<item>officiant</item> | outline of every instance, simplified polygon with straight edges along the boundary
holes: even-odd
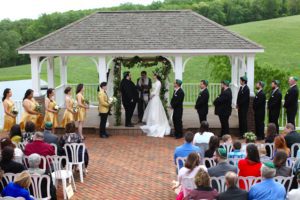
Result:
[[[150,91],[152,87],[152,83],[151,79],[147,77],[147,73],[146,71],[142,71],[141,73],[141,77],[137,79],[137,88],[139,93],[138,106],[138,114],[139,122],[142,122],[144,111],[150,99]]]

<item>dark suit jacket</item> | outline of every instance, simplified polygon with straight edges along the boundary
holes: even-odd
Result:
[[[51,132],[52,131],[46,130],[44,132],[44,141],[49,144],[52,144],[50,143],[58,145],[58,137]]]
[[[196,102],[195,109],[197,109],[200,114],[202,114],[207,115],[208,113],[208,109],[209,93],[207,88],[203,90],[199,95]]]
[[[237,187],[231,187],[227,189],[228,190],[224,192],[219,194],[218,198],[216,199],[221,200],[247,200],[248,198],[248,192],[244,190],[242,190]]]
[[[273,93],[275,94],[271,94],[271,95],[268,102],[268,109],[274,112],[275,113],[279,114],[280,112],[281,107],[282,103],[281,104],[282,99],[282,95],[280,90],[278,89]]]
[[[232,93],[230,88],[229,88],[224,91],[222,91],[220,95],[214,100],[215,112],[216,115],[230,116],[232,111]]]
[[[291,149],[291,146],[295,143],[300,143],[300,133],[296,132],[297,131],[293,131],[289,133],[285,136],[286,143],[287,145],[287,147]],[[297,152],[297,149],[294,151]]]
[[[142,90],[147,89],[147,93],[146,91],[145,93],[149,94],[148,93],[150,94],[150,90],[152,87],[152,82],[150,78],[148,77],[147,76],[148,80],[148,85],[144,85],[143,88],[140,84],[139,86],[139,82],[141,78],[139,78],[138,77],[136,86],[138,91],[140,92],[144,92],[145,91]],[[141,96],[140,97],[141,99]]]
[[[284,107],[289,111],[294,111],[292,110],[296,111],[298,108],[298,101],[299,91],[297,85],[294,86],[289,88],[285,96],[285,97]]]
[[[237,105],[239,109],[248,109],[250,100],[250,91],[248,86],[246,85],[245,85],[242,90],[242,86],[240,87],[237,98]]]
[[[253,109],[256,114],[260,114],[264,117],[266,102],[266,96],[262,89],[261,91],[258,92],[255,97],[253,101]]]
[[[216,177],[225,176],[225,174],[229,171],[231,171],[237,173],[237,167],[230,164],[226,162],[223,162],[219,163],[214,167],[209,168],[208,170],[208,174],[212,177]]]
[[[128,80],[124,78],[121,82],[120,87],[121,92],[122,96],[122,101],[124,105],[127,105],[131,103],[132,101],[136,102],[138,98],[138,94],[137,89],[134,83],[130,80]]]
[[[183,105],[184,97],[185,96],[184,92],[180,87],[175,94],[175,92],[174,90],[173,96],[171,100],[171,104],[170,102],[172,108],[175,110],[176,109],[183,109]]]

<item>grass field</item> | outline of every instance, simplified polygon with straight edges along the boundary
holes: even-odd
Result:
[[[272,64],[276,67],[283,68],[287,70],[291,70],[292,74],[300,76],[300,15],[297,16],[287,17],[269,20],[247,23],[228,27],[229,29],[262,45],[265,49],[265,53],[257,54],[256,59],[260,62],[267,62]],[[98,79],[96,67],[94,63],[87,57],[70,57],[68,61],[68,83],[96,83]],[[218,82],[221,80],[214,80],[210,77],[211,69],[207,67],[207,63],[208,57],[194,57],[187,64],[184,74],[184,82],[195,83],[202,79],[207,79],[211,82]],[[6,68],[0,68],[0,81],[11,80],[28,79],[31,77],[30,72],[30,64]],[[57,59],[55,62],[55,76],[56,86],[59,82],[59,64]],[[44,65],[41,72],[41,78],[47,80],[46,66]],[[135,81],[141,69],[132,69],[133,78]],[[147,71],[150,72],[154,70],[148,67]],[[173,74],[169,77],[173,79],[174,75]]]

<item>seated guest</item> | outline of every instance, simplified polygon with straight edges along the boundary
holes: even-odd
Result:
[[[232,143],[232,139],[231,135],[227,134],[223,135],[222,138],[223,144],[220,146],[225,145],[231,145]]]
[[[274,140],[277,134],[277,129],[275,123],[269,123],[267,127],[265,141],[265,143],[274,143]],[[274,155],[270,155],[270,150],[268,146],[265,147],[266,151],[266,156],[271,157]]]
[[[210,132],[209,131],[209,125],[207,121],[202,121],[201,123],[200,130],[199,132],[195,134],[193,141],[194,146],[196,144],[200,144],[204,143],[208,144],[211,137],[215,135],[214,134]]]
[[[53,146],[45,142],[44,141],[44,134],[41,132],[36,132],[33,138],[33,142],[29,143],[25,146],[25,148],[24,152],[26,156],[28,156],[34,153],[36,153],[40,155],[45,157],[49,155],[50,156],[55,155],[55,151]]]
[[[225,176],[226,172],[231,171],[237,173],[237,167],[229,164],[227,161],[227,154],[226,149],[222,148],[218,148],[215,153],[214,157],[217,164],[217,165],[208,169],[208,174],[212,177],[216,177]]]
[[[242,190],[237,187],[238,177],[236,173],[232,172],[227,172],[225,176],[225,178],[227,189],[225,192],[221,193],[220,194],[217,199],[220,200],[247,200],[248,198],[248,194],[246,191]]]
[[[50,187],[51,200],[57,199],[56,198],[56,189],[53,184],[52,181],[51,175],[46,173],[44,169],[40,169],[39,167],[41,163],[41,157],[39,154],[33,153],[35,154],[31,154],[28,158],[28,166],[29,164],[28,172],[31,174],[44,175],[48,175],[50,179],[51,182]],[[43,180],[41,185],[42,185],[42,196],[45,197],[46,197],[47,193],[47,188],[46,181],[47,180]],[[43,183],[44,181],[46,182],[44,183]]]
[[[229,152],[228,158],[245,158],[245,153],[243,152],[241,152],[241,142],[239,141],[235,141],[233,144],[233,151],[231,152]]]
[[[31,197],[29,192],[28,189],[31,184],[31,178],[30,174],[26,171],[23,172],[17,175],[13,182],[11,182],[3,189],[2,194],[3,197],[9,196],[10,197],[22,197],[26,200],[33,200],[35,199]]]
[[[257,138],[257,136],[252,132],[249,132],[245,133],[243,137],[245,138],[245,142],[246,143],[242,144],[241,152],[246,153],[246,149],[248,144],[253,143],[255,143]]]
[[[244,177],[250,176],[259,177],[261,176],[261,170],[260,172],[261,166],[261,165],[259,153],[257,146],[254,144],[248,144],[246,150],[246,158],[239,161],[238,164],[239,171],[238,175]],[[239,185],[241,189],[245,189],[245,186],[243,181],[239,181]]]
[[[13,125],[10,131],[10,132],[9,136],[12,142],[16,144],[19,144],[17,143],[22,142],[22,134],[21,130],[20,125],[16,124],[14,125]]]
[[[0,141],[1,150],[5,148],[7,146],[9,146],[13,148],[14,150],[14,161],[18,162],[22,164],[23,162],[22,160],[23,154],[22,150],[16,147],[16,145],[12,143],[12,141],[7,137],[3,138]]]
[[[184,196],[187,196],[190,191],[191,190],[189,190],[183,186],[181,181],[185,178],[190,178],[194,179],[195,176],[199,170],[201,168],[207,171],[207,169],[204,165],[200,165],[200,157],[198,153],[192,152],[194,153],[190,153],[185,163],[185,166],[180,169],[178,173],[178,180],[180,185],[182,185],[182,187],[181,186],[181,191],[178,195],[176,199],[176,200],[180,200],[183,199]]]
[[[286,124],[285,128],[283,132],[283,134],[286,136],[284,137],[288,148],[291,149],[291,146],[295,143],[300,143],[300,134],[295,131],[295,128],[293,124],[290,123]],[[296,148],[294,149],[295,155],[291,155],[293,156],[296,156],[296,151],[297,153],[298,148]]]
[[[195,177],[195,182],[197,189],[194,190],[189,193],[188,196],[185,197],[184,200],[191,200],[189,199],[197,200],[204,199],[209,200],[213,200],[217,198],[218,196],[218,192],[210,186],[210,178],[208,174],[205,170],[201,169],[199,169],[199,170]]]
[[[288,191],[287,198],[285,199],[290,200],[299,200],[300,194],[300,170],[296,175],[297,176],[298,188],[296,189],[292,189],[289,193]]]
[[[274,178],[276,174],[276,170],[274,164],[271,162],[266,162],[268,163],[264,163],[261,167],[261,174],[263,179],[262,182],[256,184],[252,186],[249,192],[249,200],[270,200],[274,199],[279,200],[284,200],[286,195],[286,191],[283,185],[277,182],[272,178]]]
[[[282,176],[287,177],[291,176],[292,172],[292,169],[288,167],[286,167],[287,156],[286,152],[282,150],[278,150],[276,154],[275,155],[273,162],[276,169],[276,176]]]
[[[289,157],[290,153],[290,149],[287,147],[286,142],[283,136],[279,135],[280,136],[275,137],[274,144],[274,155],[276,155],[276,152],[279,150],[281,150],[284,151]]]
[[[174,152],[174,161],[176,166],[176,161],[177,157],[188,157],[189,154],[193,152],[199,153],[200,152],[200,148],[192,144],[194,136],[192,132],[187,132],[185,135],[185,143],[183,145],[176,147],[175,151]],[[179,169],[183,167],[183,163],[179,163]]]
[[[58,145],[58,137],[54,134],[52,132],[52,122],[45,122],[44,139],[44,141],[49,144],[52,144],[50,143],[57,145]]]
[[[209,141],[209,148],[206,152],[205,150],[205,158],[212,158],[214,154],[217,149],[218,147],[219,149],[219,140],[218,136],[212,136]]]
[[[7,147],[3,148],[1,153],[2,157],[1,161],[0,162],[0,166],[4,173],[19,173],[25,170],[25,167],[21,164],[13,160],[14,156],[14,148],[10,146],[5,146]]]
[[[27,121],[25,125],[25,132],[23,134],[23,141],[28,143],[33,141],[33,137],[35,133],[35,124],[33,122],[29,121]]]
[[[76,132],[76,129],[75,122],[69,122],[71,123],[67,123],[65,129],[65,134],[60,138],[59,145],[60,146],[63,148],[65,144],[76,143],[83,143],[83,140],[80,134]],[[84,157],[85,167],[87,168],[89,160],[89,156],[87,150],[87,148],[84,153]],[[82,151],[83,150],[79,150],[79,155],[81,155]],[[70,162],[71,161],[71,157],[69,157]],[[79,158],[80,161],[83,158]],[[65,151],[64,154],[66,153]],[[69,155],[71,154],[70,152]]]

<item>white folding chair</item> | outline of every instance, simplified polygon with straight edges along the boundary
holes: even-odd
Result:
[[[265,143],[264,146],[267,152],[267,150],[268,148],[270,152],[270,156],[267,157],[272,158],[273,158],[274,152],[274,143]]]
[[[5,197],[0,197],[0,200],[26,200],[22,197],[18,197],[14,198],[16,197],[7,196]]]
[[[177,156],[176,161],[177,172],[179,172],[180,168],[180,164],[181,162],[182,166],[184,166],[186,161],[187,157],[178,157]]]
[[[251,176],[245,177],[239,176],[239,183],[240,185],[240,181],[244,183],[245,186],[245,190],[248,191],[249,191],[252,186],[257,183],[261,181],[263,179],[260,177],[255,177]]]
[[[208,168],[210,168],[216,166],[216,164],[217,164],[213,158],[205,158],[203,159],[204,165]]]
[[[57,149],[57,145],[53,143],[51,143],[49,144],[53,146],[55,151],[55,155],[59,155],[58,154],[57,150],[58,151]]]
[[[227,159],[229,164],[236,166],[238,166],[238,162],[242,159],[244,158],[239,158],[235,157],[237,158],[229,158]]]
[[[5,173],[4,175],[3,173],[3,178],[6,182],[8,185],[9,182],[13,182],[15,178],[18,174],[10,173]]]
[[[291,147],[291,156],[292,158],[296,158],[297,150],[299,150],[300,148],[300,143],[294,143]]]
[[[219,177],[211,177],[211,184],[214,188],[214,186],[218,187],[216,188],[219,193],[224,192],[225,192],[227,188],[225,178],[225,176],[221,176]]]
[[[66,188],[67,190],[67,180],[68,178],[70,183],[71,182],[73,183],[74,191],[76,191],[76,187],[75,183],[71,166],[69,163],[68,158],[65,156],[58,156],[54,155],[56,156],[48,156],[46,157],[48,162],[49,168],[52,173],[51,174],[52,180],[53,178],[53,182],[57,187],[57,180],[62,180],[63,189],[64,199],[67,199]],[[62,165],[65,164],[65,167]]]
[[[185,198],[188,194],[187,191],[191,191],[195,189],[196,189],[196,184],[195,186],[194,178],[188,177],[184,177],[183,179],[182,177],[181,184],[183,191],[183,192]]]
[[[288,193],[289,190],[290,191],[291,186],[293,179],[293,177],[291,176],[289,177],[278,176],[274,177],[274,180],[284,186],[285,186],[285,187]]]
[[[47,200],[51,199],[50,186],[50,179],[48,175],[45,175],[31,174],[31,178],[32,182],[30,186],[32,193],[31,195],[36,199],[39,200]],[[42,191],[42,187],[45,187],[46,185],[47,191],[46,197],[43,197]],[[42,181],[45,180],[46,180],[46,182]]]
[[[261,155],[260,160],[262,163],[267,162],[273,162],[271,158],[267,156],[262,156]]]
[[[74,165],[78,166],[80,175],[80,180],[82,184],[83,182],[83,170],[85,169],[84,158],[85,148],[85,144],[83,143],[72,143],[68,144],[65,144],[64,146],[65,152],[67,156],[69,159],[69,164],[71,167],[72,169],[73,165]]]
[[[227,158],[229,154],[232,150],[233,148],[233,145],[231,144],[223,144],[221,145],[224,149],[225,148],[227,154]]]
[[[43,156],[41,156],[41,164],[39,164],[43,166],[41,167],[40,168],[46,171],[47,167],[47,161],[45,157]],[[24,166],[28,169],[29,167],[29,163],[28,162],[29,156],[23,156],[23,162]]]
[[[293,169],[296,159],[291,157],[287,158],[286,162],[286,166],[292,169]]]

